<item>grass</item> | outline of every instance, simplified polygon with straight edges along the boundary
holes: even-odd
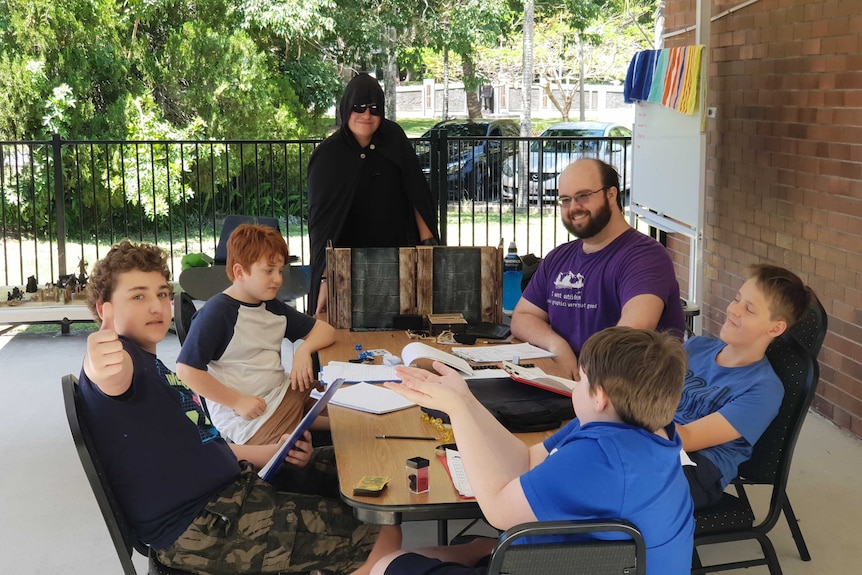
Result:
[[[506,245],[513,240],[517,242],[519,253],[531,252],[540,255],[569,238],[560,223],[558,212],[552,207],[546,207],[540,216],[535,205],[528,210],[518,207],[517,212],[491,204],[464,202],[460,204],[450,204],[447,219],[447,244],[452,245],[497,245],[503,239]],[[0,268],[6,272],[0,284],[23,286],[30,275],[35,275],[39,286],[59,277],[59,270],[56,243],[6,238],[0,245]],[[76,242],[67,244],[66,251],[67,273],[78,273],[78,263],[83,257],[88,274],[95,262],[107,252],[110,245]],[[176,238],[172,245],[165,239],[158,244],[169,252],[169,261],[175,280],[181,269],[180,260],[187,252],[184,241]],[[287,239],[290,253],[301,257],[305,263],[310,259],[308,239],[306,235],[291,234]],[[202,251],[212,256],[213,237],[204,237],[202,244],[189,242],[189,253]]]

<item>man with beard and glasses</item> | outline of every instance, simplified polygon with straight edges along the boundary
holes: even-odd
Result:
[[[615,325],[670,331],[681,338],[686,325],[678,285],[670,255],[660,243],[630,227],[623,215],[618,173],[611,165],[596,159],[581,159],[567,167],[559,179],[559,201],[562,224],[578,239],[554,248],[540,264],[512,314],[511,329],[515,337],[553,352],[560,370],[571,378],[577,378],[578,369],[577,355],[589,335]]]

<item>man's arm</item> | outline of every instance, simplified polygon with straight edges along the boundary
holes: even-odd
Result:
[[[386,387],[421,405],[444,411],[449,415],[466,474],[484,515],[492,525],[503,528],[525,521],[536,521],[520,485],[519,477],[529,470],[534,458],[543,460],[540,449],[534,451],[503,427],[472,394],[456,371],[437,361],[432,365],[442,376],[417,368],[395,367],[402,380],[402,384],[386,383]]]
[[[99,311],[102,322],[99,330],[87,337],[87,352],[83,364],[83,369],[88,378],[99,387],[102,392],[110,396],[118,396],[126,392],[131,386],[134,368],[130,355],[125,351],[117,333],[114,329],[113,311],[111,302],[103,302],[100,307]]]
[[[651,294],[643,294],[634,297],[627,301],[623,306],[620,319],[617,325],[645,329],[654,329],[656,328],[664,310],[664,303],[658,296]]]
[[[522,297],[516,306],[511,319],[511,331],[516,338],[547,350],[557,355],[554,360],[559,369],[558,376],[577,380],[579,375],[577,359],[575,354],[568,342],[555,331],[549,324],[549,315],[545,311]]]
[[[690,423],[676,426],[677,431],[683,443],[683,448],[687,453],[730,442],[742,436],[727,420],[721,413],[715,412]]]
[[[186,364],[178,362],[176,372],[181,381],[196,393],[208,399],[232,409],[239,415],[245,419],[250,420],[262,415],[266,408],[266,403],[262,398],[252,395],[244,395],[224,385],[206,371],[198,369]]]

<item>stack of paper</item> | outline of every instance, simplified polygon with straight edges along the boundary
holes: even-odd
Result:
[[[544,358],[551,358],[556,356],[553,353],[528,343],[510,344],[494,345],[483,347],[456,347],[451,350],[457,356],[473,362],[492,362],[496,363],[504,361],[513,361],[516,357],[520,360]]]
[[[322,368],[322,381],[328,383],[340,378],[344,379],[347,383],[370,382],[401,381],[395,371],[393,366],[376,364],[361,364],[346,362],[332,361]]]

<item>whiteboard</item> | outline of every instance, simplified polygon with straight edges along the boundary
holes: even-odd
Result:
[[[633,133],[632,184],[631,199],[633,203],[698,229],[702,210],[701,175],[704,169],[704,160],[701,150],[701,123],[700,114],[686,115],[656,103],[638,102],[635,108],[635,123]]]

